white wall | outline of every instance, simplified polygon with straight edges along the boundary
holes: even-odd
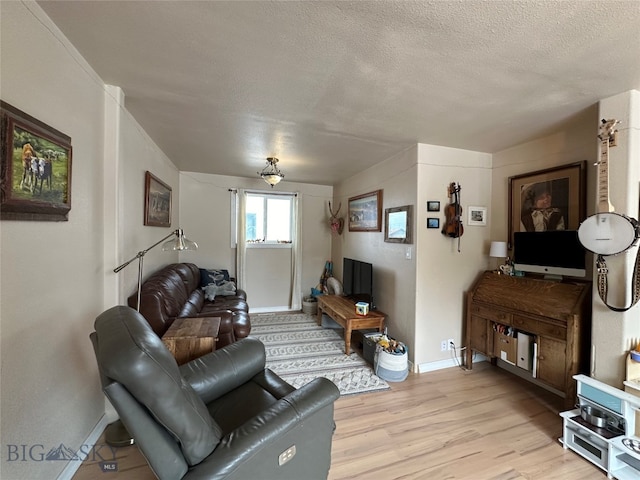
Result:
[[[415,361],[421,371],[433,368],[431,364],[451,359],[451,352],[441,352],[440,341],[453,338],[457,346],[463,346],[464,308],[464,296],[479,274],[488,267],[488,252],[490,241],[490,226],[494,215],[490,208],[491,194],[491,154],[420,144],[418,148],[419,173],[418,178],[418,230]],[[462,221],[464,232],[459,240],[442,235],[440,229],[426,229],[426,217],[439,217],[441,228],[446,221],[445,208],[450,201],[446,189],[452,181],[458,183],[461,189],[459,198],[462,209]],[[468,206],[487,207],[487,226],[472,226],[468,224]],[[426,212],[426,203],[435,199],[441,202],[441,212]]]
[[[416,277],[416,231],[421,222],[420,207],[416,205],[418,168],[416,163],[418,147],[414,146],[403,152],[340,183],[335,189],[332,204],[334,210],[341,204],[341,215],[345,217],[345,225],[342,235],[334,238],[332,253],[334,264],[334,275],[342,281],[342,261],[344,257],[372,263],[374,271],[373,286],[373,294],[376,307],[388,315],[386,323],[390,335],[408,345],[410,359],[414,354]],[[348,198],[383,189],[382,200],[382,223],[380,232],[350,232],[348,226]],[[384,209],[405,205],[414,205],[413,224],[414,243],[410,245],[384,242]],[[411,248],[411,259],[405,259],[407,246]]]
[[[204,268],[226,268],[235,276],[235,249],[231,244],[231,195],[230,188],[268,191],[269,187],[259,178],[254,179],[187,172],[180,172],[181,193],[180,220],[187,237],[197,242],[200,248],[195,252],[183,252],[180,256],[180,261],[192,262]],[[302,293],[306,295],[317,284],[325,264],[331,253],[331,235],[328,223],[328,202],[332,199],[333,187],[297,183],[285,181],[274,188],[281,192],[298,192],[302,219]],[[247,271],[248,282],[245,287],[251,310],[280,309],[288,305],[288,297],[280,292],[276,295],[272,294],[279,285],[288,285],[290,268],[284,267],[279,257],[290,250],[279,249],[275,255],[270,255],[271,249],[251,249],[252,268],[257,268],[257,272]]]
[[[3,100],[70,136],[73,148],[71,206],[68,222],[1,221],[0,359],[1,365],[1,433],[2,456],[0,477],[8,479],[53,479],[65,466],[64,462],[38,461],[48,450],[61,444],[77,450],[104,412],[104,397],[100,390],[93,352],[88,338],[95,317],[102,310],[105,269],[103,265],[103,180],[102,170],[104,115],[104,84],[34,2],[2,2],[0,52],[2,64],[0,70]],[[27,458],[23,460],[21,446],[19,451],[20,461],[10,461],[8,445],[26,445]],[[27,454],[33,445],[34,459]]]
[[[0,357],[2,373],[0,385],[1,444],[4,452],[0,466],[0,477],[14,479],[51,479],[59,475],[66,463],[40,460],[49,450],[62,444],[76,452],[105,414],[105,396],[101,393],[95,358],[88,338],[96,316],[111,305],[124,302],[135,291],[137,280],[137,261],[116,276],[112,269],[177,228],[179,213],[179,179],[177,170],[124,108],[124,94],[116,87],[107,87],[39,7],[34,2],[3,2],[1,22],[1,67],[2,99],[73,138],[71,207],[68,222],[2,221],[1,228]],[[144,174],[147,169],[174,188],[172,228],[144,227],[143,219]],[[145,256],[145,277],[161,266],[179,260],[176,253],[163,253],[158,247]],[[47,76],[38,72],[56,72]]]
[[[336,207],[341,201],[345,209],[350,197],[383,188],[383,209],[410,204],[414,206],[414,242],[411,246],[384,242],[384,214],[382,232],[349,232],[347,225],[341,238],[334,239],[333,256],[337,263],[336,276],[341,279],[343,256],[369,262],[374,265],[374,295],[377,307],[388,315],[387,322],[389,334],[408,344],[410,360],[421,370],[425,364],[451,359],[450,352],[440,352],[440,340],[453,338],[457,345],[462,346],[463,312],[463,294],[480,272],[486,268],[489,238],[489,227],[466,227],[461,240],[461,253],[457,251],[457,241],[441,234],[440,229],[426,229],[426,217],[438,217],[444,223],[444,208],[449,201],[446,187],[454,181],[462,185],[463,224],[466,224],[466,205],[489,207],[491,187],[491,155],[450,148],[419,144],[343,182],[335,189],[334,202]],[[429,200],[441,201],[441,212],[427,212],[426,205]],[[411,259],[406,259],[407,247],[411,247]]]
[[[599,107],[599,118],[614,119],[622,122],[618,125],[617,146],[609,148],[609,188],[610,200],[616,212],[625,214],[635,219],[639,219],[640,177],[640,91],[629,91],[601,100]],[[593,296],[593,355],[591,376],[616,387],[622,388],[622,382],[626,377],[626,363],[629,350],[635,348],[640,341],[640,303],[625,312],[614,312],[605,306],[594,287]],[[631,283],[639,247],[637,245],[624,253],[614,256],[605,257],[609,271],[608,278],[609,293],[606,302],[617,307],[625,307],[631,304]],[[589,202],[591,211],[595,211],[596,199],[595,193]],[[598,152],[599,141],[593,140],[592,147],[594,152]],[[594,275],[594,285],[598,284]]]
[[[180,197],[180,180],[179,171],[171,161],[148,136],[137,122],[125,108],[118,108],[119,119],[116,127],[119,133],[119,143],[116,161],[106,156],[105,169],[113,168],[117,170],[113,175],[118,179],[116,195],[117,241],[110,259],[108,254],[105,259],[106,265],[107,282],[114,281],[118,284],[118,304],[126,304],[128,297],[137,291],[138,268],[137,260],[117,274],[113,273],[113,269],[160,240],[179,227]],[[144,226],[145,171],[149,171],[172,189],[172,212],[171,227]],[[163,266],[180,260],[177,252],[163,252],[161,243],[144,256],[143,280]],[[124,100],[126,106],[126,94]]]

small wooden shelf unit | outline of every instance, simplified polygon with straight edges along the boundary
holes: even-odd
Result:
[[[591,284],[587,282],[561,282],[525,277],[502,275],[492,272],[484,272],[467,295],[466,316],[466,367],[471,370],[474,351],[487,355],[495,364],[499,346],[494,344],[494,323],[532,336],[535,348],[536,381],[564,394],[566,406],[574,406],[576,398],[576,384],[573,375],[588,372],[591,316]],[[532,373],[522,368],[524,378],[533,378]]]
[[[193,318],[176,318],[169,328],[162,337],[162,340],[177,361],[178,364],[181,365],[201,356],[216,350],[216,346],[217,338],[221,321],[221,317],[197,317]]]

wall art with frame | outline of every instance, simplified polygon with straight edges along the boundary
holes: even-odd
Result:
[[[440,223],[439,218],[432,217],[428,217],[427,220],[427,228],[430,229],[436,229],[440,228]]]
[[[0,171],[0,219],[6,220],[67,221],[71,205],[71,176],[72,150],[70,137],[5,102],[0,101],[1,166]]]
[[[487,222],[487,211],[486,207],[474,206],[470,206],[467,208],[468,212],[468,225],[477,226],[486,226]]]
[[[385,209],[385,242],[392,243],[412,244],[412,215],[413,205],[407,205],[405,206],[397,207]]]
[[[427,201],[427,211],[432,212],[439,212],[440,210],[440,201]]]
[[[349,198],[348,204],[349,226],[349,231],[367,231],[380,232],[382,221],[382,190],[378,190],[372,192]]]
[[[523,231],[576,230],[585,217],[585,201],[586,161],[574,163],[515,176],[509,177],[509,200],[508,209],[509,213],[508,232],[509,249],[513,248],[513,233]]]
[[[171,227],[172,202],[172,191],[171,187],[149,172],[147,171],[145,177],[145,191],[144,214],[144,225],[150,226]]]

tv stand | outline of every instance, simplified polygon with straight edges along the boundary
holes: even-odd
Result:
[[[467,294],[466,317],[466,368],[471,370],[474,351],[484,354],[495,364],[497,358],[503,357],[528,379],[564,395],[567,408],[575,405],[576,387],[573,375],[588,372],[591,316],[591,284],[587,282],[561,282],[496,274],[492,272],[484,272]],[[533,336],[532,370],[517,367],[517,354],[502,355],[505,349],[498,344],[500,336],[494,335],[494,330],[505,331],[500,327],[493,329],[496,324]],[[513,337],[509,341],[517,346],[517,338]]]
[[[322,314],[326,314],[344,328],[345,352],[348,356],[350,354],[351,334],[353,330],[377,328],[379,332],[383,332],[386,314],[377,310],[370,310],[366,316],[356,314],[355,303],[347,297],[338,295],[322,295],[318,297],[317,318],[318,325],[322,325]]]

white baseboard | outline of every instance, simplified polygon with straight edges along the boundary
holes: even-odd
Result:
[[[107,415],[102,415],[100,419],[83,443],[83,445],[95,445],[108,424]],[[57,478],[57,480],[71,480],[83,462],[83,458],[78,460],[70,460]]]
[[[457,362],[453,358],[439,361],[420,364],[417,367],[417,372],[420,373],[439,370],[447,368],[455,367],[459,367],[462,363],[462,357],[457,357]],[[488,360],[488,358],[480,354],[476,353],[474,357],[473,363],[477,363]]]
[[[280,307],[266,307],[254,308],[250,308],[249,313],[252,314],[268,313],[285,312],[289,312],[293,311],[289,308],[291,307],[284,306]]]

